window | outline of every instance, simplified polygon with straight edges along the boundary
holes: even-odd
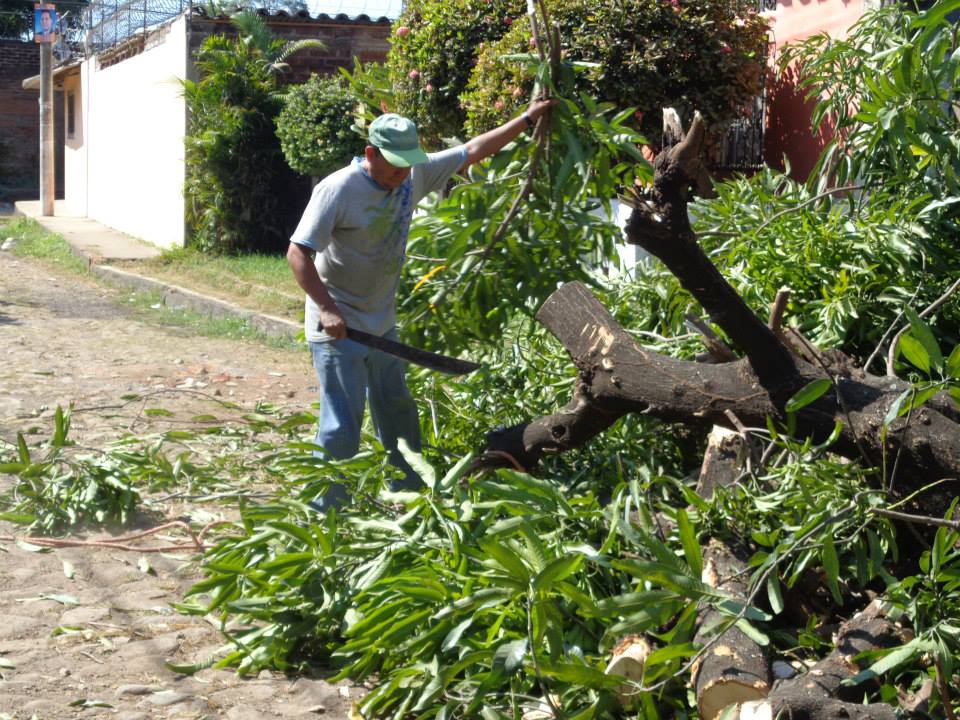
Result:
[[[66,135],[69,140],[75,137],[76,127],[76,95],[74,91],[69,91],[67,94],[66,111],[67,116],[66,121]]]

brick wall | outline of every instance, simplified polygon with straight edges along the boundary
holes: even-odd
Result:
[[[5,201],[39,198],[39,91],[22,89],[21,84],[25,78],[39,74],[39,46],[34,43],[0,39],[0,200]],[[57,197],[62,197],[62,171],[63,165],[62,128],[62,93],[55,92],[55,132]]]
[[[301,16],[288,16],[281,14],[265,18],[274,37],[288,41],[307,39],[318,39],[326,45],[326,49],[309,49],[301,51],[288,59],[290,70],[284,75],[284,83],[301,83],[306,81],[312,73],[325,74],[336,72],[339,67],[352,68],[355,56],[364,63],[385,61],[389,47],[388,38],[390,27],[388,19],[374,21],[361,18],[352,21],[343,16],[332,18],[323,15],[317,19]],[[191,20],[191,49],[195,51],[209,34],[234,35],[235,31],[228,18],[209,18],[194,16]]]

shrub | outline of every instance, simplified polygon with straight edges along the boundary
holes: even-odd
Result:
[[[281,107],[277,76],[285,57],[309,43],[305,41],[289,44],[270,38],[269,31],[255,14],[241,14],[234,19],[242,34],[237,40],[215,35],[206,39],[197,54],[196,63],[200,72],[199,81],[184,81],[184,93],[190,114],[186,144],[186,217],[191,244],[205,251],[224,252],[272,251],[283,248],[302,207],[297,178],[284,161],[273,123]]]
[[[394,110],[415,120],[425,138],[435,144],[441,137],[461,135],[465,115],[459,104],[459,96],[467,85],[475,60],[478,48],[498,39],[509,29],[511,21],[523,13],[524,2],[517,0],[409,0],[394,27],[387,63],[394,89]]]
[[[322,76],[312,75],[308,82],[291,88],[286,95],[286,102],[276,121],[277,132],[284,155],[289,165],[298,172],[316,177],[321,177],[347,164],[353,156],[363,152],[364,140],[353,128],[355,114],[359,101],[341,76]]]
[[[698,109],[712,126],[721,126],[735,118],[761,89],[767,21],[740,2],[728,0],[629,0],[622,2],[587,0],[560,0],[551,4],[551,21],[559,26],[562,58],[566,61],[584,61],[597,64],[593,69],[577,75],[577,90],[622,108],[638,107],[642,130],[648,137],[658,137],[661,107],[675,106],[686,121]],[[530,52],[533,44],[528,16],[521,17],[500,41],[482,49],[463,100],[471,133],[499,124],[527,100],[534,81],[530,73],[502,58],[513,53]]]
[[[558,0],[550,4],[550,22],[559,25],[563,60],[596,62],[597,67],[577,77],[577,90],[622,108],[635,107],[651,116],[642,129],[650,138],[659,132],[659,109],[664,106],[675,106],[687,120],[696,108],[715,126],[733,119],[761,89],[767,22],[751,6],[736,0],[624,0]],[[475,133],[496,126],[527,103],[533,86],[533,74],[502,56],[530,52],[532,41],[529,19],[519,4],[465,0],[455,3],[422,1],[410,3],[396,25],[388,62],[397,91],[397,110],[415,117],[431,134],[454,135]]]

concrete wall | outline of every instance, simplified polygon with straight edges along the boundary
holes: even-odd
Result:
[[[162,28],[132,37],[86,61],[63,77],[64,98],[73,97],[74,134],[65,140],[65,199],[69,212],[92,218],[106,225],[164,248],[184,245],[185,239],[183,185],[185,175],[183,143],[187,113],[179,80],[195,74],[188,59],[210,33],[231,34],[232,26],[227,18],[181,17]],[[365,62],[384,60],[388,46],[389,22],[339,18],[275,17],[268,20],[274,36],[288,40],[315,38],[322,40],[328,49],[305,51],[290,59],[291,71],[285,80],[303,82],[314,72],[329,73],[341,66],[352,67],[354,55]],[[65,124],[70,103],[64,106],[60,122]]]
[[[831,135],[832,127],[826,126],[816,134],[811,131],[810,118],[814,103],[804,100],[805,91],[798,88],[799,77],[792,67],[781,73],[776,70],[777,52],[784,47],[824,31],[835,37],[844,37],[847,31],[867,9],[865,0],[780,0],[771,15],[774,21],[772,30],[773,50],[771,54],[772,70],[768,91],[764,156],[768,164],[782,169],[784,155],[789,159],[792,177],[798,180],[805,180]]]
[[[186,112],[180,82],[187,74],[186,19],[181,16],[171,24],[143,38],[132,38],[133,43],[145,43],[142,49],[128,57],[120,47],[111,55],[101,54],[83,63],[80,81],[82,136],[71,148],[67,172],[70,182],[66,200],[72,210],[126,233],[163,247],[182,246],[184,241],[184,156],[183,139],[186,122]]]
[[[85,141],[86,107],[82,88],[81,75],[85,68],[79,68],[63,79],[64,112],[63,116],[64,134],[64,203],[70,213],[81,216],[87,216],[87,165]],[[72,133],[70,132],[68,114],[72,111],[74,115]]]

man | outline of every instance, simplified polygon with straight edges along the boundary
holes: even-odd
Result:
[[[320,415],[316,441],[334,459],[350,458],[358,452],[365,402],[368,398],[376,435],[389,453],[390,462],[404,472],[405,480],[392,485],[394,489],[415,489],[421,482],[397,449],[401,437],[415,451],[422,449],[417,409],[405,383],[403,361],[385,353],[368,348],[346,338],[347,326],[396,340],[396,296],[412,213],[423,196],[443,188],[454,173],[495,153],[535,123],[555,101],[534,101],[524,114],[457,147],[428,155],[421,149],[414,122],[394,114],[384,114],[371,123],[364,155],[347,167],[328,175],[316,186],[288,248],[287,259],[293,273],[306,295],[305,331],[320,384]],[[340,506],[348,497],[341,486],[336,485],[313,505],[321,509]]]

